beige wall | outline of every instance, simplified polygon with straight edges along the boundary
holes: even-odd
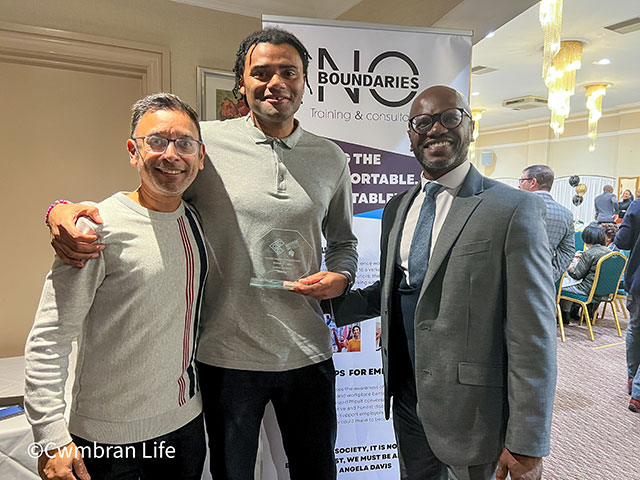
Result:
[[[196,108],[196,66],[202,66],[231,71],[239,42],[251,32],[260,28],[261,24],[259,19],[161,0],[0,0],[1,21],[58,29],[88,34],[165,46],[171,50],[171,91]]]
[[[130,105],[141,96],[142,84],[140,79],[28,65],[0,62],[0,76],[3,86],[0,90],[0,129],[3,141],[3,190],[8,204],[3,213],[4,234],[0,242],[0,262],[2,269],[0,280],[0,315],[3,333],[0,337],[0,357],[22,355],[26,336],[31,326],[45,275],[53,260],[53,253],[48,244],[48,231],[43,222],[47,205],[56,198],[65,197],[74,201],[85,199],[101,200],[115,191],[135,189],[138,183],[136,171],[129,165],[124,143],[129,134]]]
[[[123,142],[128,135],[130,105],[142,95],[141,79],[0,62],[0,129],[4,143],[4,179],[5,198],[15,200],[17,208],[4,210],[5,235],[0,240],[0,263],[4,267],[0,279],[0,324],[4,332],[0,339],[0,357],[21,355],[26,337],[31,325],[45,275],[53,259],[43,218],[47,205],[57,198],[100,200],[118,190],[132,190],[138,182],[135,170],[129,166]],[[171,90],[196,107],[196,66],[202,66],[231,71],[239,42],[248,34],[261,27],[258,19],[174,3],[164,0],[0,0],[1,21],[48,28],[167,47],[171,54]]]
[[[568,119],[565,124],[565,133],[556,140],[547,122],[536,122],[530,125],[522,124],[489,129],[482,129],[477,142],[476,166],[485,174],[494,178],[518,178],[525,167],[534,164],[545,164],[550,166],[558,177],[576,174],[618,177],[636,176],[640,175],[640,106],[632,106],[604,112],[599,124],[596,148],[594,152],[588,152],[589,142],[587,138],[587,116],[583,115]],[[494,165],[490,167],[480,166],[481,151],[494,151]]]

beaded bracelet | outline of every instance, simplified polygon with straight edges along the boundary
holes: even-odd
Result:
[[[45,224],[49,227],[50,227],[49,220],[50,213],[54,207],[60,204],[66,204],[70,203],[66,200],[64,200],[60,199],[62,200],[57,200],[48,207],[45,217]]]

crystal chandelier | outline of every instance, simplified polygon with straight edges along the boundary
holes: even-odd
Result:
[[[476,148],[475,150],[476,141],[479,135],[479,122],[482,117],[482,113],[486,110],[480,109],[473,109],[472,112],[472,120],[474,123],[474,125],[472,137],[472,141],[469,146],[469,160],[473,162],[476,156]]]
[[[562,18],[563,0],[542,0],[540,3],[539,16],[539,20],[544,33],[543,56],[542,76],[546,83],[548,71],[552,64],[553,58],[560,51],[561,36]]]
[[[557,137],[564,132],[564,121],[568,117],[570,110],[570,98],[575,92],[575,81],[576,71],[581,68],[581,61],[583,45],[581,41],[562,41],[560,50],[553,59],[552,63],[548,70],[545,82],[549,90],[548,97],[548,108],[552,111],[550,125]]]
[[[588,129],[588,136],[590,140],[589,151],[591,152],[595,150],[595,145],[597,133],[597,128],[598,122],[601,116],[602,108],[602,99],[606,94],[606,90],[609,85],[602,83],[600,84],[591,84],[586,86],[586,105],[589,112]]]

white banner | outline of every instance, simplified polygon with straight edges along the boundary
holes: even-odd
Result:
[[[420,167],[408,148],[407,126],[411,104],[416,95],[429,86],[441,84],[455,88],[468,97],[470,84],[471,32],[438,30],[263,16],[263,27],[277,27],[294,33],[307,48],[312,58],[308,71],[308,79],[313,93],[306,90],[302,106],[296,116],[306,130],[335,141],[348,154],[354,194],[354,230],[359,239],[359,267],[356,286],[365,286],[377,280],[379,275],[379,241],[381,211],[388,199],[419,181]],[[338,428],[336,451],[338,479],[399,479],[396,443],[391,422],[384,419],[383,404],[383,383],[379,345],[380,321],[373,319],[355,327],[337,328],[328,317],[335,352]],[[265,461],[275,465],[276,474],[263,472],[263,479],[287,479],[286,470],[274,457]]]

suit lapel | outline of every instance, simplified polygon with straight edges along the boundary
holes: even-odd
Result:
[[[421,188],[420,182],[406,192],[400,202],[392,226],[390,227],[386,254],[385,275],[383,286],[382,298],[388,298],[391,293],[391,288],[393,284],[393,275],[395,268],[395,264],[398,258],[399,244],[407,213],[410,206],[413,200]]]
[[[482,200],[478,195],[483,191],[483,177],[472,165],[458,193],[454,200],[439,234],[431,256],[429,262],[428,269],[423,284],[420,295],[422,296],[444,260],[472,214]]]

